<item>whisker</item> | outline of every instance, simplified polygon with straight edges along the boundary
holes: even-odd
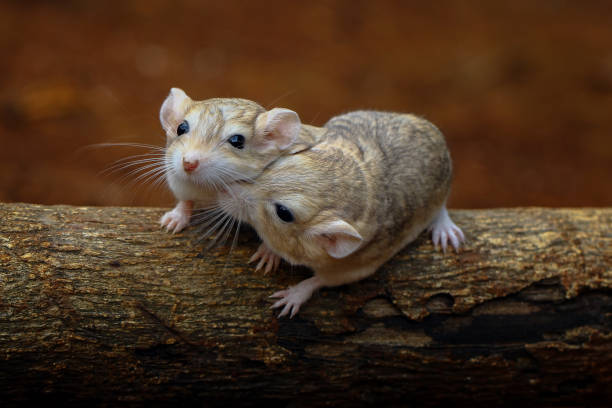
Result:
[[[155,159],[157,160],[144,160],[127,163],[119,163],[101,172],[100,174],[105,174],[109,175],[115,173],[145,164],[166,164],[162,161]]]
[[[234,232],[234,236],[231,243],[227,256],[225,260],[223,271],[225,272],[227,265],[231,262],[233,255],[233,251],[237,243],[241,222],[241,221],[236,219],[232,217],[232,223],[229,228],[230,234],[233,229],[234,225],[236,225],[236,229]]]
[[[160,151],[165,151],[167,147],[163,147],[156,145],[152,145],[141,143],[136,143],[124,142],[112,143],[108,142],[106,143],[102,143],[92,144],[85,146],[80,149],[82,151],[105,147],[131,147],[142,148]]]
[[[224,191],[225,191],[231,196],[232,200],[237,201],[238,201],[238,199],[235,194],[235,193],[221,176],[216,176],[216,181],[218,181],[221,185]]]
[[[220,238],[226,226],[228,219],[230,219],[229,215],[221,212],[221,217],[219,220],[209,231],[212,230],[216,232],[214,237],[210,243],[206,246],[206,250],[216,247],[219,242],[219,238]]]
[[[118,179],[119,183],[126,183],[125,188],[129,188],[135,186],[149,185],[150,188],[154,185],[160,186],[162,182],[166,180],[167,170],[163,163],[159,163],[155,164],[151,164],[134,169],[133,169]],[[162,181],[160,183],[157,179]],[[132,176],[139,175],[136,177]]]
[[[208,247],[208,249],[212,248],[213,246],[217,247],[218,246],[222,246],[227,241],[229,230],[231,229],[227,227],[233,222],[233,218],[229,214],[225,214],[223,218],[224,221],[220,228],[213,241]]]
[[[144,174],[137,177],[134,181],[137,182],[142,182],[142,184],[147,184],[152,185],[158,178],[163,177],[165,178],[166,172],[162,170],[155,170],[157,171],[152,171],[150,172],[151,174],[146,175],[146,178]]]
[[[127,181],[127,186],[133,186],[139,184],[142,178],[148,175],[157,171],[163,171],[159,168],[155,168],[148,170],[145,168],[138,168],[130,171],[126,174],[119,178],[119,181],[123,183]],[[137,174],[139,176],[132,179],[129,179]]]
[[[222,234],[220,236],[219,245],[224,245],[227,241],[235,223],[235,219],[233,217],[229,216],[228,215],[226,223],[223,226],[222,230]]]
[[[202,229],[209,225],[210,220],[217,217],[222,212],[217,208],[212,208],[202,211],[198,211],[198,213],[193,215],[192,218],[196,224],[201,224]]]
[[[165,171],[164,173],[158,176],[156,180],[151,183],[151,188],[156,189],[156,190],[162,187],[162,186],[166,181],[167,183],[167,174]]]
[[[202,239],[201,240],[205,239],[209,237],[214,233],[215,233],[218,227],[223,221],[226,215],[225,213],[219,211],[206,220],[204,225],[199,229],[202,230],[208,227],[208,230],[201,235]]]
[[[142,171],[146,170],[146,171],[138,175],[134,180],[135,181],[141,181],[145,180],[149,178],[149,176],[154,175],[165,174],[167,170],[163,167],[149,165],[143,168],[138,169],[138,171]]]
[[[95,149],[106,148],[130,148],[145,149],[149,151],[126,156],[113,161],[96,174],[105,177],[112,176],[122,195],[127,190],[132,189],[131,196],[140,194],[137,189],[144,187],[148,189],[158,189],[166,182],[169,175],[174,173],[166,156],[167,148],[163,146],[141,143],[120,142],[116,143],[109,142],[105,143],[92,144],[82,147],[76,152],[81,154]]]
[[[108,175],[133,167],[148,163],[161,163],[165,161],[164,159],[165,155],[161,154],[153,153],[146,153],[148,154],[135,155],[126,157],[118,160],[114,162],[108,167],[100,172],[98,173],[101,175]]]
[[[236,222],[236,229],[234,235],[234,237],[232,241],[229,253],[230,255],[235,247],[236,247],[238,240],[239,233],[241,225],[241,221],[239,218],[238,220],[234,219]]]
[[[158,168],[167,168],[167,166],[165,162],[161,161],[154,161],[152,162],[148,162],[138,163],[139,167],[135,168],[137,169],[132,169],[131,172],[135,172],[155,167]],[[133,166],[126,166],[122,168],[119,169],[123,170],[126,170]]]
[[[150,158],[157,157],[161,158],[165,157],[165,153],[159,153],[149,152],[151,153],[146,153],[124,157],[115,161],[113,164],[130,161],[131,159],[143,157],[152,157]]]

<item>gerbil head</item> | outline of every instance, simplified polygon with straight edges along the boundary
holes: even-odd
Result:
[[[250,181],[259,175],[267,166],[285,151],[289,151],[298,139],[301,124],[298,115],[291,110],[278,108],[267,111],[256,103],[248,100],[235,98],[217,98],[194,102],[182,89],[172,88],[160,111],[160,120],[167,137],[166,163],[168,180],[172,189],[177,193],[181,185],[195,185],[221,191],[234,181]]]
[[[271,166],[252,184],[235,184],[229,194],[221,194],[220,199],[221,207],[227,212],[251,224],[270,248],[291,263],[305,265],[315,268],[332,260],[347,257],[360,248],[365,240],[354,225],[355,215],[337,203],[342,200],[349,199],[335,181],[339,164],[335,157],[320,155],[312,149],[298,154],[281,158]],[[343,168],[349,178],[354,168]]]

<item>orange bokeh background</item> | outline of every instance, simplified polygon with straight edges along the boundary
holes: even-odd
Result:
[[[0,2],[0,45],[3,57],[0,66],[0,201],[87,205],[172,205],[173,199],[167,191],[130,183],[128,173],[103,173],[119,158],[144,152],[138,149],[85,147],[99,143],[137,142],[162,146],[165,140],[158,121],[158,110],[170,87],[179,86],[195,99],[236,96],[254,100],[267,107],[282,106],[298,111],[304,123],[321,125],[334,115],[354,109],[366,108],[418,113],[435,123],[446,135],[454,161],[455,179],[449,207],[474,208],[508,206],[612,206],[612,2],[525,1],[503,2],[469,1],[426,2],[361,0],[312,2],[184,1],[135,0],[119,2],[73,1],[11,1]]]

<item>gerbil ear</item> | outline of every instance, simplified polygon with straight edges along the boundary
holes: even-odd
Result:
[[[343,258],[348,256],[357,250],[363,241],[362,237],[352,225],[340,219],[320,224],[311,228],[309,232],[313,235],[314,239],[324,248],[331,257],[336,258]]]
[[[183,90],[179,88],[171,88],[170,93],[164,101],[160,110],[160,121],[164,130],[168,133],[174,132],[179,123],[183,119],[187,104],[192,101]]]
[[[255,127],[255,148],[261,152],[266,151],[274,147],[280,150],[284,150],[294,144],[298,137],[300,129],[301,122],[297,113],[291,110],[282,108],[275,108],[261,114],[257,117]]]

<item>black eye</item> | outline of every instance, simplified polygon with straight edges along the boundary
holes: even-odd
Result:
[[[244,148],[244,144],[245,140],[244,136],[239,134],[236,134],[231,136],[228,140],[229,143],[234,147],[238,149],[240,149]]]
[[[276,212],[277,216],[283,221],[288,223],[294,221],[294,217],[290,210],[284,206],[280,204],[276,203],[278,204],[275,204]]]
[[[189,132],[189,125],[187,121],[185,120],[178,126],[177,131],[177,135],[180,136],[185,133]]]

